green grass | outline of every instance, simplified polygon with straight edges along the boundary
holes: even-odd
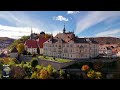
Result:
[[[55,58],[55,59],[54,61],[53,57],[46,57],[44,58],[43,56],[39,56],[37,57],[43,60],[46,60],[59,62],[62,63],[67,62],[71,62],[73,60],[63,59],[59,58]]]

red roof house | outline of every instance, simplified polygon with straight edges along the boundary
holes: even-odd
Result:
[[[38,45],[36,40],[34,40],[28,39],[27,41],[26,39],[25,46],[28,48],[38,48]]]
[[[39,38],[37,41],[39,46],[39,48],[43,48],[43,43],[47,41],[49,39],[47,38],[41,37],[43,38]]]

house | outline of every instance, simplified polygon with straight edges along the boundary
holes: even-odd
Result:
[[[48,39],[50,39],[45,37],[45,32],[40,32],[39,36],[36,35],[38,34],[32,34],[32,30],[31,29],[31,34],[30,39],[26,40],[24,44],[25,46],[25,51],[26,49],[28,53],[29,52],[32,54],[41,54],[42,56],[43,52],[43,43],[47,41]],[[38,39],[35,38],[39,37],[38,38]]]
[[[91,40],[88,38],[79,38],[75,36],[74,32],[66,32],[65,26],[64,25],[63,33],[58,33],[54,38],[53,36],[43,44],[44,48],[43,46],[44,51],[43,55],[48,56],[56,57],[61,58],[77,59],[75,60],[79,59],[85,59],[97,57],[99,53],[99,47],[98,43],[93,40]]]
[[[29,39],[27,40],[26,40],[24,44],[25,46],[25,51],[26,49],[28,53],[29,52],[32,54],[37,54],[37,49],[39,48],[38,45],[37,41],[33,39]]]
[[[113,54],[113,47],[106,45],[99,45],[99,55],[106,56],[112,56]]]
[[[47,41],[49,39],[44,37],[39,37],[37,40],[38,45],[40,52],[41,56],[43,53],[43,43]]]
[[[10,57],[15,58],[19,57],[18,56],[18,52],[15,46],[11,51],[10,56]]]

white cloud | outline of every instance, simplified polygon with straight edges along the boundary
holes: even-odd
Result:
[[[67,14],[75,14],[80,13],[80,11],[67,11]]]
[[[0,19],[6,20],[8,22],[14,25],[15,26],[9,26],[0,24],[0,36],[3,37],[8,37],[16,39],[21,38],[19,37],[26,35],[24,36],[29,35],[30,35],[31,31],[31,26],[33,30],[33,32],[40,33],[38,32],[43,31],[43,28],[40,26],[43,24],[34,18],[28,17],[30,16],[21,11],[17,12],[18,11],[0,11]]]
[[[23,26],[21,27],[25,26],[29,27],[27,26],[32,27],[37,27],[42,24],[42,23],[35,19],[30,17],[23,12],[22,11],[16,12],[18,11],[0,11],[0,19],[3,19],[11,23],[16,25],[17,26]]]
[[[95,35],[98,37],[102,37],[102,36],[106,37],[107,36],[118,36],[118,33],[120,33],[120,29],[113,29],[115,30],[110,30],[98,33],[98,34]]]
[[[54,19],[52,20],[64,21],[68,21],[70,19],[63,17],[65,16],[60,15],[52,18]]]
[[[91,12],[92,11],[88,12],[88,13],[84,18],[80,18],[78,22],[77,23],[75,33],[78,34],[83,31],[101,22],[107,20],[112,20],[110,21],[115,20],[113,19],[119,16],[120,16],[120,11],[93,11]]]
[[[8,37],[16,39],[20,38],[22,36],[30,35],[31,31],[31,28],[27,27],[16,27],[8,26],[0,25],[0,37]],[[35,33],[39,33],[40,30],[37,28],[32,28],[32,29]]]

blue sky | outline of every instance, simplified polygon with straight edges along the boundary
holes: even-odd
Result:
[[[51,33],[55,36],[57,33],[62,32],[64,24],[65,23],[67,32],[68,31],[73,31],[74,29],[75,34],[80,37],[101,37],[103,36],[120,37],[120,11],[0,11],[0,37],[8,37],[17,39],[18,38],[25,35],[30,35],[31,30],[31,26],[34,33],[41,33],[39,32],[44,31],[47,33]]]

